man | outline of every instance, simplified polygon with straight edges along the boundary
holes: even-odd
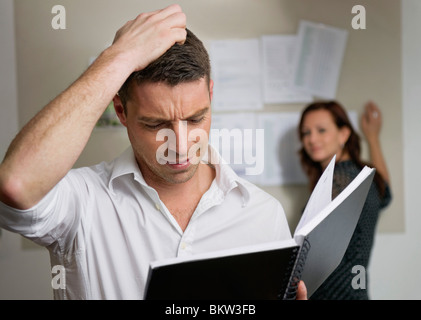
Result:
[[[281,206],[276,200],[251,184],[237,177],[229,167],[219,161],[218,155],[207,146],[207,140],[196,136],[199,131],[209,133],[213,84],[210,75],[209,59],[202,43],[186,27],[186,17],[177,4],[164,9],[139,15],[136,19],[125,24],[117,33],[112,46],[105,50],[80,78],[43,109],[25,126],[12,143],[0,168],[0,226],[24,236],[48,248],[52,265],[63,265],[66,273],[66,288],[53,290],[56,299],[143,299],[149,262],[155,260],[290,238],[290,231]],[[114,161],[87,168],[71,169],[84,147],[95,125],[112,98],[121,123],[127,128],[131,147]],[[162,128],[174,133],[164,142],[157,138]]]

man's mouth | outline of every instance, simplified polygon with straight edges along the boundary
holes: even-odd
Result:
[[[190,162],[188,158],[180,160],[179,158],[175,163],[173,163],[167,162],[167,166],[169,166],[171,168],[176,170],[180,170],[188,168],[190,166]]]

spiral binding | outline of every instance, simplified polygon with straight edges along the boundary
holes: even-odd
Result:
[[[284,297],[284,296],[287,289],[288,291],[291,274],[295,265],[297,258],[297,256],[300,250],[300,247],[297,247],[292,250],[292,253],[287,267],[283,278],[281,284],[281,288],[288,288],[284,291],[280,291],[276,298],[280,300],[285,298]]]
[[[298,285],[301,278],[303,272],[306,259],[311,246],[308,240],[305,238],[302,245],[300,249],[297,248],[297,252],[299,249],[298,257],[292,264],[295,262],[293,272],[291,276],[286,290],[283,296],[283,300],[295,300],[298,288]],[[281,298],[281,293],[278,297]]]

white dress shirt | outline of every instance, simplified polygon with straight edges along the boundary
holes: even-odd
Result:
[[[119,157],[108,163],[104,162],[92,167],[73,169],[33,208],[26,210],[13,209],[0,202],[0,227],[18,233],[49,249],[52,266],[59,265],[65,267],[65,289],[54,289],[54,299],[143,299],[149,267],[151,261],[280,240],[290,239],[291,235],[283,209],[277,200],[252,184],[238,177],[227,164],[215,164],[216,176],[208,191],[203,195],[184,233],[159,197],[158,193],[146,184],[130,147]]]

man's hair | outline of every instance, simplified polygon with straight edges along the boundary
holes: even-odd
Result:
[[[203,44],[190,30],[186,29],[187,33],[185,43],[181,45],[175,44],[159,58],[148,65],[145,69],[132,73],[120,89],[118,93],[122,102],[125,112],[127,112],[126,106],[127,102],[130,98],[130,90],[134,82],[138,85],[146,82],[155,83],[162,82],[171,86],[175,86],[181,83],[191,82],[205,78],[208,84],[210,80],[210,61],[208,53]]]

